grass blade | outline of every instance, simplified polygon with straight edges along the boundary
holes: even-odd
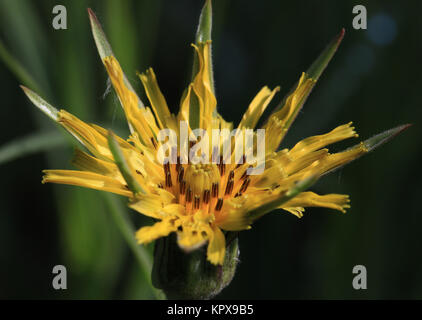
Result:
[[[33,134],[29,136],[17,139],[7,144],[0,147],[0,164],[6,163],[18,158],[34,153],[51,149],[61,146],[67,145],[67,140],[63,136],[58,134],[55,132],[48,132],[44,133],[39,133]]]

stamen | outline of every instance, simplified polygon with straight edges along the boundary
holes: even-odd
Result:
[[[200,203],[200,196],[197,196],[197,194],[194,198],[194,209],[197,209],[195,210],[199,209]]]
[[[247,178],[243,183],[239,191],[239,193],[244,193],[247,189],[251,180],[250,178]]]
[[[170,171],[170,165],[168,162],[163,165],[165,174]]]
[[[220,172],[220,176],[223,176],[225,173],[226,166],[224,162],[223,164],[223,156],[220,156],[220,160],[218,164],[218,165]]]
[[[244,180],[248,175],[247,172],[249,168],[252,168],[252,166],[249,166],[244,172],[240,179],[240,180]]]
[[[184,168],[182,167],[181,166],[180,170],[178,174],[178,180],[179,184],[183,179],[184,175]]]
[[[225,195],[230,195],[233,189],[234,184],[234,180],[232,179],[230,179],[227,183],[225,191]]]
[[[191,189],[190,188],[187,190],[186,201],[188,203],[192,202],[192,198],[193,194]]]
[[[157,149],[157,143],[154,138],[155,137],[151,137],[150,139],[155,149]]]
[[[210,199],[210,190],[205,190],[204,193],[203,198],[203,202],[206,206],[209,203]]]
[[[212,186],[212,196],[213,198],[217,198],[218,197],[219,189],[219,184],[217,183],[213,183]]]
[[[221,198],[219,198],[216,205],[215,210],[216,211],[218,212],[219,211],[222,209],[223,203],[224,200]]]
[[[219,165],[220,173],[220,174],[222,177],[225,173],[225,169],[226,165],[223,163]]]
[[[181,160],[180,156],[177,156],[176,171],[177,172],[179,172],[180,168],[182,168],[181,164]]]
[[[232,180],[234,177],[234,170],[231,170],[229,174],[228,180]]]

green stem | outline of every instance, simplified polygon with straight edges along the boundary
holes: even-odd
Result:
[[[163,292],[153,287],[151,280],[152,258],[149,252],[144,247],[137,244],[134,235],[135,231],[133,226],[127,216],[125,212],[117,202],[118,201],[109,194],[103,194],[113,219],[133,253],[135,257],[141,268],[143,274],[148,283],[155,298],[159,300],[162,300],[166,298]]]

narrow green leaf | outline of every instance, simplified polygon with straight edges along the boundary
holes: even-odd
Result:
[[[139,193],[145,193],[142,188],[133,176],[130,171],[129,167],[119,146],[115,138],[113,133],[109,130],[108,137],[108,144],[115,161],[115,162],[119,169],[128,186],[130,190],[136,194]]]
[[[203,43],[209,40],[211,40],[212,22],[212,5],[211,0],[206,0],[201,12],[199,20],[198,28],[196,34],[196,42],[197,44],[201,42]]]
[[[6,144],[0,147],[0,164],[6,163],[18,158],[34,153],[52,149],[57,147],[66,145],[66,139],[61,135],[54,132],[48,132],[44,133],[36,133],[29,136],[17,139]]]
[[[58,110],[54,107],[52,106],[31,90],[22,85],[20,86],[24,92],[33,104],[49,117],[56,122],[57,122],[58,118]]]

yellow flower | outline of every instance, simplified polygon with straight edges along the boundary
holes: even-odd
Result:
[[[163,142],[157,138],[161,129],[169,128],[179,133],[183,122],[187,123],[190,134],[195,128],[203,128],[210,136],[213,129],[233,129],[233,124],[225,121],[217,111],[217,103],[213,87],[211,59],[211,40],[200,38],[194,46],[196,66],[196,73],[182,97],[178,115],[172,114],[158,85],[154,71],[150,69],[139,75],[149,101],[149,107],[143,104],[127,80],[118,62],[114,56],[94,15],[90,10],[91,21],[100,55],[125,113],[131,133],[127,140],[116,137],[106,129],[93,124],[88,124],[64,110],[58,111],[27,88],[25,92],[33,102],[74,136],[91,154],[77,149],[72,163],[79,170],[44,170],[43,184],[48,182],[80,186],[114,193],[127,197],[131,208],[156,220],[155,224],[141,228],[135,235],[141,245],[176,232],[179,246],[189,252],[207,243],[207,258],[213,265],[222,265],[226,249],[225,232],[247,230],[256,219],[275,209],[282,209],[301,218],[305,207],[326,207],[344,212],[349,206],[349,196],[336,194],[320,195],[305,190],[320,177],[370,151],[373,147],[398,132],[397,130],[374,140],[368,141],[340,153],[330,153],[326,146],[342,140],[358,137],[351,122],[339,126],[328,133],[307,138],[299,142],[291,149],[279,149],[282,140],[343,36],[343,32],[331,43],[316,66],[312,67],[308,73],[303,73],[297,85],[261,128],[265,130],[265,168],[261,175],[249,175],[249,163],[212,163],[210,154],[207,164],[183,163],[179,152],[176,163],[161,164],[156,155]],[[278,90],[263,87],[251,102],[238,126],[239,132],[256,128],[258,121]],[[218,150],[217,156],[221,161],[224,155]],[[228,157],[235,158],[234,149]],[[256,140],[253,146],[253,151],[258,148]],[[214,148],[211,153],[215,156]]]

